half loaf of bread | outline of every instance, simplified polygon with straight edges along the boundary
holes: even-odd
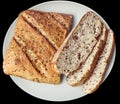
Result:
[[[49,12],[44,12],[33,10],[25,10],[20,13],[17,18],[14,31],[14,34],[10,42],[5,54],[3,64],[3,69],[4,73],[8,75],[12,75],[20,77],[33,81],[44,83],[55,84],[59,84],[61,81],[61,79],[59,71],[53,67],[51,61],[55,53],[57,48],[61,45],[67,35],[68,31],[69,29],[70,31],[70,27],[72,20],[72,16],[67,14],[57,13],[52,12],[48,13]],[[55,38],[55,41],[53,38],[52,42],[51,41],[51,37],[54,38]],[[37,28],[41,25],[40,29]],[[52,43],[53,43],[56,45],[50,44]]]

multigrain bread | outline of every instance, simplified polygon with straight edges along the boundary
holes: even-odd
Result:
[[[59,68],[57,69],[61,72],[60,73],[67,75],[74,70],[76,70],[81,64],[85,62],[87,58],[91,53],[94,47],[97,43],[98,42],[98,38],[101,34],[103,26],[102,27],[102,23],[100,19],[94,12],[90,11],[86,13],[79,22],[72,30],[61,46],[57,51],[55,54],[53,59],[52,62],[57,64],[53,67]]]
[[[86,61],[76,70],[73,71],[68,74],[66,80],[69,85],[74,86],[78,86],[82,84],[88,79],[89,79],[89,78],[93,71],[95,67],[98,60],[100,54],[103,48],[107,38],[106,30],[107,31],[106,27],[103,25],[103,29],[102,33],[99,38],[97,43],[93,49],[91,53],[88,57]]]
[[[20,13],[17,18],[14,31],[14,34],[10,43],[6,51],[5,56],[3,63],[3,69],[4,73],[8,75],[12,75],[20,77],[33,81],[44,83],[55,84],[59,84],[61,81],[61,79],[59,71],[53,67],[51,61],[56,51],[56,50],[52,43],[51,45],[50,38],[52,37],[47,37],[48,33],[50,33],[50,36],[60,38],[61,41],[57,40],[53,42],[55,42],[55,44],[59,43],[59,46],[65,38],[67,33],[70,29],[70,25],[72,24],[72,19],[71,15],[59,13],[54,14],[53,12],[44,12],[33,10],[26,10],[21,12]],[[37,21],[40,26],[46,27],[41,30],[39,30],[36,25],[37,23]],[[42,34],[43,32],[43,30],[46,35],[46,36]],[[31,23],[31,17],[33,21]],[[61,35],[64,37],[64,38],[61,38]],[[30,15],[28,17],[28,14],[32,14]],[[60,35],[58,35],[60,31]],[[40,21],[37,20],[41,19],[40,20]],[[35,23],[33,22],[34,20],[35,22]],[[59,31],[57,31],[58,28]]]
[[[101,54],[94,70],[93,73],[87,81],[83,84],[83,88],[82,89],[85,93],[89,94],[92,93],[97,90],[103,81],[103,80],[105,76],[105,74],[109,64],[113,51],[114,43],[114,34],[112,30],[110,28],[108,31],[108,35],[106,43],[104,48]]]
[[[59,13],[53,12],[45,12],[34,10],[27,10],[20,13],[20,15],[22,15],[24,19],[25,19],[34,27],[40,32],[41,32],[44,37],[51,43],[56,50],[60,47],[67,35],[71,26],[73,16],[71,15]]]

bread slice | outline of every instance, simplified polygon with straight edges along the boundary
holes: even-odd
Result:
[[[52,62],[57,64],[53,67],[59,68],[58,69],[61,73],[66,75],[73,71],[74,70],[76,70],[81,64],[85,62],[87,58],[91,53],[98,40],[98,38],[102,31],[102,23],[100,19],[94,12],[90,11],[86,13],[85,14],[79,22],[73,29],[65,40],[63,44],[61,46],[57,51],[55,54],[53,59]]]
[[[107,36],[106,32],[106,28],[104,25],[102,35],[98,38],[100,38],[97,43],[93,49],[92,53],[91,53],[87,59],[77,70],[70,72],[67,76],[66,80],[69,85],[73,86],[77,86],[84,83],[90,76],[93,71],[95,66],[96,66],[97,61],[102,50],[106,41]]]
[[[97,90],[103,81],[103,80],[105,76],[105,74],[109,64],[113,51],[114,45],[114,34],[112,30],[110,30],[112,29],[108,30],[108,35],[106,43],[102,53],[101,54],[98,61],[96,66],[94,70],[92,75],[90,77],[83,85],[83,89],[82,89],[85,93],[89,94],[92,93]]]
[[[44,37],[51,43],[56,50],[60,47],[67,35],[69,30],[72,23],[72,17],[74,16],[65,14],[50,12],[46,12],[34,10],[26,10],[24,11],[19,15],[21,15],[34,27],[40,32],[41,32]]]
[[[60,82],[60,75],[58,70],[54,69],[51,65],[51,61],[56,50],[52,47],[46,39],[28,23],[24,20],[22,16],[21,15],[17,18],[16,25],[14,32],[14,36],[13,36],[17,44],[19,45],[22,52],[20,53],[15,53],[20,57],[21,57],[21,53],[26,55],[27,59],[24,60],[29,60],[29,65],[33,67],[32,69],[28,68],[30,69],[25,68],[27,69],[25,70],[33,70],[35,71],[41,75],[41,78],[38,77],[40,76],[33,76],[38,78],[39,82],[41,82],[53,84],[59,84]],[[19,71],[21,67],[20,66],[16,66],[16,69],[12,68],[14,69],[9,68],[9,64],[8,67],[4,67],[6,71],[9,71],[16,70],[13,75],[20,76],[21,73],[22,75],[22,72],[18,74],[17,70],[18,71]],[[14,60],[9,60],[9,58],[7,58],[4,60],[5,65],[7,63],[5,62],[13,61],[14,64]],[[25,65],[26,65],[28,61],[24,61],[24,63],[23,67],[26,67]],[[7,57],[7,54],[10,54],[7,51],[6,56]],[[26,79],[30,79],[28,78],[23,76]],[[24,76],[26,74],[28,74],[24,72]],[[14,50],[12,51],[16,51],[18,50]],[[11,57],[12,59],[12,56]]]

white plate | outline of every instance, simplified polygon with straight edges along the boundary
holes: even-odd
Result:
[[[86,95],[86,94],[82,92],[81,87],[82,86],[76,87],[72,87],[66,84],[65,79],[63,79],[63,82],[59,85],[52,85],[40,83],[38,83],[30,81],[20,78],[12,76],[10,76],[12,79],[16,84],[18,86],[24,91],[29,94],[37,98],[52,101],[66,101],[75,99],[80,98]],[[48,1],[50,2],[45,2],[32,7],[29,9],[32,9],[44,11],[52,11],[57,12],[66,13],[74,15],[74,16],[73,27],[85,13],[90,10],[96,12],[90,8],[78,3],[73,2],[69,1]],[[4,42],[3,47],[3,56],[4,56],[6,49],[8,45],[13,34],[13,31],[15,24],[16,19],[11,25],[7,32]],[[114,51],[113,56],[111,61],[104,79],[105,80],[108,76],[112,69],[114,63],[116,51],[116,48],[114,48]],[[107,26],[109,28],[110,28],[103,18],[98,14],[102,20]]]

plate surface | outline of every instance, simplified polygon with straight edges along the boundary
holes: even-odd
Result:
[[[45,100],[54,101],[64,101],[73,100],[79,98],[80,98],[86,95],[86,94],[82,92],[81,87],[82,89],[82,86],[76,87],[72,87],[67,84],[64,78],[62,82],[60,85],[52,85],[40,83],[38,83],[26,80],[18,77],[10,76],[13,81],[14,81],[16,85],[22,89],[22,90],[31,95],[37,98]],[[95,11],[90,8],[78,3],[73,2],[69,1],[48,1],[50,2],[45,2],[34,6],[28,9],[32,9],[44,11],[49,11],[65,13],[72,14],[74,17],[73,22],[73,26],[77,23],[84,14],[88,11],[94,11],[96,13]],[[12,36],[13,36],[13,31],[15,24],[16,19],[11,25],[6,34],[6,36],[4,40],[3,49],[3,58],[5,53],[5,52]],[[114,47],[114,50],[111,62],[110,63],[104,79],[105,80],[108,76],[112,69],[115,59],[116,51],[116,47]],[[102,17],[98,14],[102,20],[106,25],[109,29],[110,28],[109,26]]]

